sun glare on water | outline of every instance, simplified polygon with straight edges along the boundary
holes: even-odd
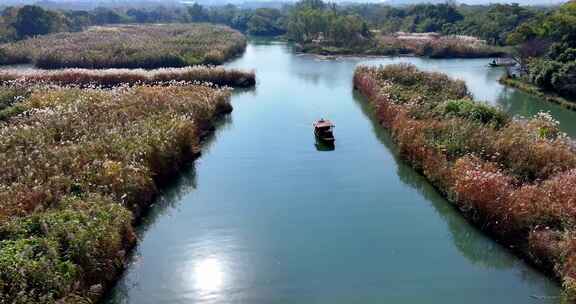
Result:
[[[209,293],[216,292],[222,289],[225,279],[225,275],[224,266],[221,260],[215,257],[209,257],[195,262],[193,272],[194,285],[197,290],[204,293]]]

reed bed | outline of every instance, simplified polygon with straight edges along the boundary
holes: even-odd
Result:
[[[488,45],[477,41],[473,42],[460,39],[456,37],[448,36],[444,36],[432,39],[401,39],[397,37],[389,35],[384,35],[377,37],[378,48],[382,53],[390,55],[405,54],[413,54],[419,56],[425,56],[433,58],[480,58],[497,57],[505,55],[505,51],[501,48]]]
[[[574,298],[576,288],[576,193],[573,189],[576,185],[576,152],[573,141],[559,131],[558,124],[549,114],[541,113],[530,119],[511,118],[499,109],[472,100],[463,81],[453,80],[442,74],[421,72],[411,65],[392,65],[384,67],[359,67],[355,72],[354,85],[369,101],[374,107],[376,116],[384,127],[388,128],[399,147],[399,154],[425,176],[470,219],[486,231],[512,248],[529,261],[554,274],[561,279],[569,298]]]
[[[83,32],[61,33],[39,36],[21,41],[0,46],[0,64],[32,63],[37,67],[46,69],[77,68],[102,69],[107,68],[138,68],[151,69],[165,67],[181,67],[199,64],[220,64],[244,51],[246,44],[246,38],[239,32],[224,26],[205,24],[171,24],[167,25],[124,25],[101,27],[93,27]]]
[[[207,66],[192,66],[194,67],[172,68],[164,68],[152,70],[136,69],[105,69],[101,70],[79,69],[47,70],[24,70],[12,69],[0,70],[0,84],[11,84],[18,82],[32,84],[45,84],[112,87],[120,85],[136,85],[166,83],[174,81],[197,82],[209,82],[219,86],[240,87],[250,87],[255,85],[255,73],[232,69],[225,69],[221,67]],[[0,94],[0,108],[2,103]]]
[[[76,303],[97,300],[123,267],[127,251],[135,242],[133,222],[152,201],[160,184],[173,175],[186,162],[198,155],[201,138],[212,126],[213,119],[220,114],[231,111],[229,90],[214,86],[175,82],[162,86],[144,85],[116,87],[112,89],[65,87],[43,85],[31,88],[18,104],[24,112],[0,123],[0,253],[0,303]]]

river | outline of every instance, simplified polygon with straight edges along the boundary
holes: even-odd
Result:
[[[558,303],[559,286],[471,226],[418,174],[400,160],[387,133],[375,125],[365,102],[353,92],[351,79],[355,65],[411,62],[423,69],[439,71],[465,80],[476,97],[501,107],[514,114],[528,116],[542,110],[549,111],[562,122],[566,133],[576,135],[576,114],[498,84],[497,80],[503,71],[486,67],[487,60],[431,60],[416,58],[341,58],[337,60],[321,60],[313,56],[293,54],[289,46],[281,43],[252,41],[242,57],[227,66],[257,70],[258,85],[254,90],[235,92],[232,99],[234,112],[223,121],[204,149],[203,156],[167,189],[140,226],[140,239],[131,264],[105,303],[303,303],[483,303]],[[332,151],[316,146],[311,123],[322,116],[335,121],[336,148]]]

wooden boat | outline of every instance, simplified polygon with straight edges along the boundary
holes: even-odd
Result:
[[[313,124],[314,128],[314,133],[317,139],[318,139],[325,142],[334,142],[335,140],[333,133],[334,124],[331,121],[323,119],[320,119]]]

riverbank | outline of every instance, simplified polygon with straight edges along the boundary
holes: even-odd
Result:
[[[540,98],[549,102],[555,103],[560,105],[571,110],[576,110],[576,101],[571,101],[554,93],[550,92],[545,92],[536,86],[522,80],[508,77],[504,76],[499,81],[503,84],[508,86],[513,87],[535,96]]]
[[[39,36],[16,42],[0,45],[0,64],[4,65],[30,63],[41,69],[83,68],[92,69],[119,68],[139,68],[150,69],[166,67],[181,67],[202,64],[221,64],[241,54],[245,49],[247,41],[244,35],[237,31],[225,26],[210,24],[158,24],[156,25],[130,25],[100,26],[92,27],[82,32],[60,33]]]
[[[117,279],[124,267],[129,251],[136,242],[134,227],[143,212],[154,200],[163,184],[177,174],[184,165],[199,156],[203,138],[214,129],[213,123],[219,117],[232,111],[229,89],[220,88],[210,84],[195,84],[184,82],[172,82],[153,85],[120,86],[109,89],[50,85],[26,86],[26,94],[4,109],[19,107],[27,115],[10,115],[0,125],[0,166],[5,169],[0,172],[0,276],[2,301],[24,303],[74,303],[98,300]]]
[[[390,130],[402,157],[431,182],[471,221],[535,265],[561,279],[566,292],[573,297],[575,290],[575,278],[574,265],[576,254],[574,239],[576,215],[571,204],[576,198],[572,190],[576,181],[576,155],[573,143],[558,131],[558,123],[544,113],[526,121],[513,119],[497,109],[471,100],[464,82],[452,80],[442,74],[421,72],[408,65],[395,65],[382,68],[359,67],[354,75],[354,85],[371,103],[381,124]]]
[[[300,52],[323,55],[347,55],[370,56],[388,56],[409,55],[441,59],[458,58],[485,58],[500,57],[506,55],[506,50],[498,47],[490,46],[479,40],[469,40],[472,38],[465,39],[459,36],[443,36],[435,35],[431,37],[425,36],[418,34],[405,34],[401,35],[377,35],[372,38],[351,46],[335,46],[325,42],[314,42],[299,44],[296,45],[295,49]]]

